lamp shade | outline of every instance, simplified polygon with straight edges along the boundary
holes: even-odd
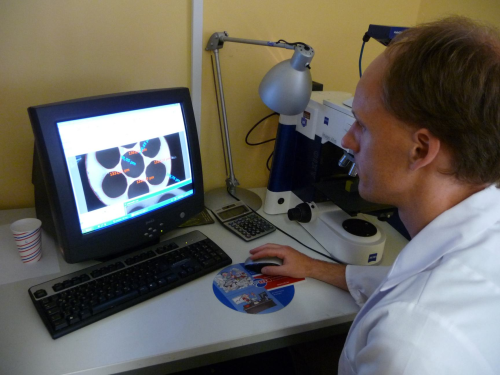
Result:
[[[299,45],[296,49],[292,58],[281,62],[272,68],[264,77],[259,87],[259,94],[262,100],[269,108],[278,113],[286,115],[296,115],[302,112],[307,106],[310,99],[312,88],[312,80],[309,65],[314,53],[311,47]]]

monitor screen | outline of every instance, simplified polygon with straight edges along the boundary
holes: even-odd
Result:
[[[67,261],[74,262],[117,254],[149,243],[203,209],[203,189],[198,138],[188,90],[183,88],[117,94],[33,107],[29,111],[35,136],[36,153],[34,167],[35,197],[38,215],[43,221],[54,220],[47,228],[56,238]]]
[[[190,162],[182,110],[179,103],[167,105],[75,120],[58,122],[57,126],[63,149],[70,178],[82,233],[86,233],[104,228],[156,209],[193,194]]]

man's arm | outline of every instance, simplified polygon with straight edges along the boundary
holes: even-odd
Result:
[[[310,277],[330,284],[348,291],[346,280],[346,266],[338,264],[326,262],[311,258],[288,246],[273,244],[265,244],[249,251],[253,260],[265,257],[277,257],[283,260],[283,266],[269,266],[262,269],[262,274],[273,275],[279,275],[300,278]]]

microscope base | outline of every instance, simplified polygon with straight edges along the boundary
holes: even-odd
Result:
[[[383,254],[386,236],[380,227],[374,224],[376,230],[376,234],[367,237],[355,235],[348,232],[344,229],[343,224],[345,221],[352,218],[339,208],[332,205],[332,211],[323,212],[310,222],[306,223],[300,223],[330,254],[335,258],[347,264],[362,265],[371,265],[376,264],[381,261]],[[365,220],[356,218],[360,220]]]

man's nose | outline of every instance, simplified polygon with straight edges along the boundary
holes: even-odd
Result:
[[[357,143],[355,140],[353,133],[353,126],[352,124],[350,128],[348,131],[344,136],[341,141],[341,144],[343,148],[353,150],[353,152],[357,152]]]

